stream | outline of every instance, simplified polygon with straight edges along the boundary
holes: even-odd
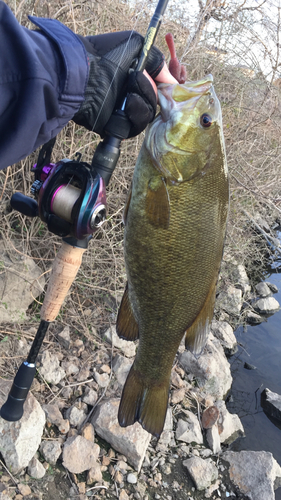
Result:
[[[272,391],[281,394],[281,309],[276,313],[269,317],[267,321],[255,326],[239,327],[235,333],[239,345],[238,352],[229,359],[233,378],[232,390],[227,406],[230,412],[238,414],[244,427],[246,436],[235,441],[231,447],[233,451],[249,450],[256,451],[270,451],[281,466],[281,422],[273,419],[265,414],[260,403],[262,389],[268,388]],[[269,273],[263,279],[277,285],[279,292],[273,295],[281,305],[281,263],[275,260]],[[281,487],[275,493],[276,500],[281,500]],[[248,370],[244,366],[245,361],[257,368]]]

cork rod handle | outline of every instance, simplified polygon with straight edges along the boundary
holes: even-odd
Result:
[[[72,246],[67,243],[63,242],[53,264],[52,270],[49,283],[41,310],[41,319],[50,322],[54,321],[59,312],[65,298],[76,276],[82,261],[82,256],[85,250],[86,249]]]

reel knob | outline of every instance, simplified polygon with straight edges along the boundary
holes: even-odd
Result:
[[[17,211],[29,217],[34,217],[38,216],[38,206],[37,201],[21,193],[17,192],[12,195],[10,202],[12,208]]]
[[[106,206],[102,204],[98,206],[97,206],[91,215],[90,224],[91,229],[96,229],[100,227],[106,219]]]

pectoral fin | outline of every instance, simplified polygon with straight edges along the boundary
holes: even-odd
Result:
[[[124,293],[120,306],[118,313],[116,327],[116,331],[119,337],[125,340],[132,341],[138,339],[139,335],[139,330],[137,322],[135,318],[132,310],[128,293],[128,285],[127,283]]]
[[[196,357],[199,357],[203,350],[207,340],[209,334],[211,321],[212,321],[214,308],[216,289],[216,280],[210,289],[202,309],[190,327],[186,330],[185,335],[185,347],[191,351]]]
[[[149,182],[148,187],[145,206],[146,214],[149,220],[154,226],[165,229],[169,228],[170,209],[170,205],[169,196],[166,185],[165,181],[160,177],[153,177]]]

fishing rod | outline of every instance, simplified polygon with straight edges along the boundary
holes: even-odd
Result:
[[[50,163],[51,153],[56,139],[51,139],[40,151],[37,163],[33,168],[35,180],[31,188],[31,192],[35,198],[28,197],[20,193],[15,193],[11,199],[11,207],[27,216],[34,217],[39,216],[42,221],[46,223],[50,232],[62,237],[62,244],[55,258],[52,268],[50,279],[40,313],[40,323],[27,358],[21,365],[15,377],[6,402],[2,406],[0,414],[2,418],[8,421],[19,421],[23,414],[23,407],[36,372],[36,361],[49,325],[55,319],[68,292],[76,276],[82,261],[82,257],[94,232],[102,225],[106,218],[106,189],[119,158],[121,142],[129,136],[131,125],[124,111],[126,98],[121,108],[116,110],[111,116],[105,128],[105,138],[98,144],[93,157],[91,165],[81,161],[81,154],[77,154],[75,160],[64,159],[55,164]],[[151,19],[135,71],[144,71],[150,49],[153,45],[169,0],[159,0],[155,11]]]

